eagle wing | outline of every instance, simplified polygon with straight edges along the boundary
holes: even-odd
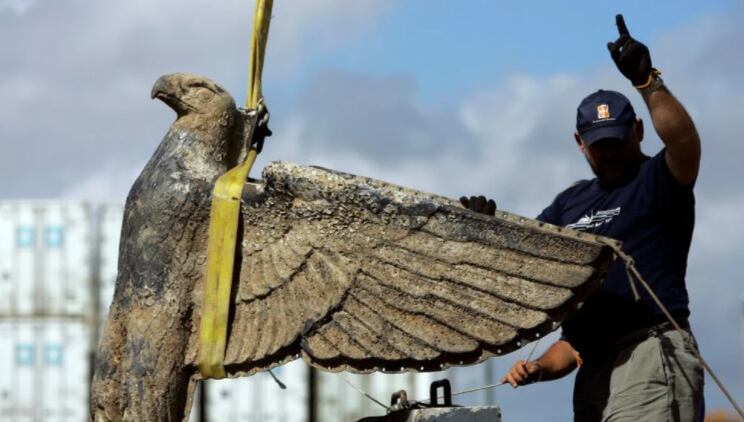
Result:
[[[238,253],[239,285],[233,289],[233,303],[225,366],[230,374],[245,374],[264,370],[301,356],[309,363],[327,370],[373,371],[440,370],[448,366],[475,363],[491,356],[506,353],[553,330],[598,286],[612,257],[611,249],[592,236],[499,211],[495,217],[473,213],[449,199],[358,176],[285,162],[273,162],[264,169],[261,183],[248,183],[243,195],[242,228],[242,253]]]

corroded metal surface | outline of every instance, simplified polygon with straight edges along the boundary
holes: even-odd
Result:
[[[510,351],[556,328],[599,284],[613,253],[594,237],[501,212],[495,218],[474,213],[448,199],[366,178],[278,161],[265,167],[261,181],[247,184],[242,200],[241,243],[237,257],[225,365],[230,376],[248,375],[300,357],[325,370],[376,371],[439,370],[450,365],[469,364]],[[237,163],[256,125],[255,114],[238,111],[230,94],[209,79],[185,73],[161,77],[151,93],[176,111],[177,118],[130,191],[125,208],[115,295],[97,354],[91,392],[92,420],[188,420],[191,397],[197,380],[198,332],[203,300],[209,206],[215,179]]]
[[[237,109],[232,98],[223,88],[206,78],[187,74],[174,74],[161,77],[153,87],[152,96],[166,103],[177,113],[177,117],[154,154],[131,188],[125,206],[115,293],[97,353],[91,389],[91,419],[97,421],[159,421],[188,419],[190,398],[196,383],[194,367],[184,362],[190,339],[194,333],[194,312],[193,289],[200,284],[206,259],[206,244],[211,192],[215,179],[236,163],[245,139],[255,125],[255,120]]]
[[[344,173],[285,162],[273,162],[264,169],[261,182],[248,184],[243,197],[242,263],[234,297],[234,310],[225,362],[228,372],[238,375],[264,370],[300,356],[315,366],[331,371],[348,370],[357,372],[417,370],[439,370],[451,365],[472,364],[491,356],[507,353],[555,329],[598,285],[613,255],[607,246],[598,243],[596,237],[503,212],[494,217],[473,213],[450,199]]]

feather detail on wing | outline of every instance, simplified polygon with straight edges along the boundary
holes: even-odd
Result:
[[[262,183],[249,183],[243,193],[241,252],[225,364],[230,373],[241,374],[264,370],[300,356],[313,365],[329,370],[373,371],[438,370],[453,365],[475,363],[490,356],[507,353],[553,330],[599,285],[613,254],[593,236],[498,211],[496,217],[481,215],[462,208],[452,200],[361,177],[284,162],[274,162],[264,169]]]

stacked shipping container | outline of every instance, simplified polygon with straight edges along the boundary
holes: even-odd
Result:
[[[111,204],[98,206],[94,215],[86,203],[68,201],[52,202],[2,201],[0,205],[0,375],[0,421],[87,421],[88,386],[93,352],[114,294],[123,206]],[[273,371],[288,387],[283,391],[267,372],[246,378],[205,382],[204,415],[207,421],[307,421],[309,413],[309,367],[298,360]],[[349,387],[340,376],[367,392],[386,404],[392,392],[405,388],[413,398],[427,397],[429,383],[443,374],[397,374],[343,375],[318,372],[316,378],[317,399],[315,405],[317,420],[325,422],[353,421],[366,416],[383,414],[384,410]],[[192,412],[191,421],[198,420],[196,412]]]
[[[88,416],[87,412],[90,354],[89,326],[79,321],[57,321],[30,319],[4,319],[0,324],[0,404],[0,420],[5,421],[29,422],[36,421],[86,421]]]
[[[274,370],[275,375],[288,387],[283,391],[268,373],[261,373],[248,378],[213,381],[206,382],[206,415],[209,421],[274,422],[297,422],[308,421],[309,409],[308,395],[309,368],[303,361],[297,360]],[[442,378],[445,374],[384,374],[380,373],[360,375],[344,373],[340,374],[316,372],[317,399],[315,405],[316,420],[326,422],[341,422],[356,421],[364,417],[384,415],[385,410],[349,386],[348,382],[368,393],[383,403],[389,403],[391,394],[404,388],[411,399],[428,398],[430,382]]]
[[[283,391],[268,373],[262,373],[246,378],[207,381],[203,387],[206,393],[204,413],[207,421],[266,422],[300,422],[308,420],[309,410],[308,396],[309,368],[304,362],[297,360],[274,370],[275,375],[288,387]],[[384,409],[359,394],[341,380],[341,376],[363,389],[384,403],[388,402],[391,393],[405,388],[411,397],[428,397],[429,384],[434,380],[443,377],[443,373],[433,374],[392,374],[346,375],[318,372],[316,379],[318,393],[316,411],[319,422],[340,422],[353,421],[366,416],[384,414]],[[104,319],[113,294],[117,268],[118,245],[124,208],[119,205],[105,205],[98,208],[98,250],[101,315]],[[191,413],[194,421],[196,412]]]
[[[76,202],[46,203],[44,202],[0,202],[0,317],[32,316],[37,317],[72,317],[83,318],[90,314],[92,297],[90,291],[93,285],[91,263],[92,241],[90,208],[85,204]]]
[[[87,417],[87,402],[93,334],[91,320],[93,276],[91,254],[92,250],[91,213],[88,205],[78,202],[45,202],[9,201],[0,203],[0,375],[0,421],[84,421]]]

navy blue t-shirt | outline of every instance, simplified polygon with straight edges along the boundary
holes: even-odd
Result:
[[[694,196],[692,186],[682,187],[672,175],[665,160],[665,148],[655,156],[644,160],[635,178],[623,186],[607,190],[600,187],[596,179],[580,181],[558,195],[552,203],[536,219],[549,223],[621,240],[625,252],[632,256],[640,273],[678,321],[688,317],[688,296],[685,284],[687,258],[694,225]],[[611,263],[606,277],[598,291],[588,298],[582,307],[563,323],[563,337],[583,355],[604,352],[619,338],[633,331],[665,321],[664,316],[640,284],[635,283],[642,299],[636,302],[629,284],[624,265],[619,259]]]

